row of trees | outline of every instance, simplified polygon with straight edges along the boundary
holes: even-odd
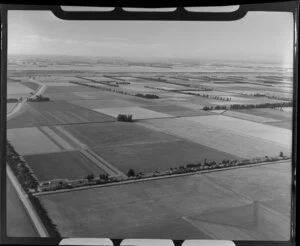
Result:
[[[32,192],[36,191],[39,184],[38,180],[34,174],[32,170],[26,162],[14,149],[11,144],[7,141],[6,149],[7,157],[7,162],[16,177],[21,185],[23,189],[26,193],[28,198],[38,214],[46,228],[51,237],[61,237],[61,236],[56,226],[48,215],[47,211],[45,209],[38,199],[32,195]]]
[[[17,103],[20,101],[18,100],[22,100],[23,99],[11,98],[7,98],[7,103]]]
[[[41,95],[38,95],[34,98],[27,98],[27,101],[32,102],[45,102],[50,101],[50,98],[49,97],[45,97]]]
[[[136,93],[138,94],[134,94],[136,95],[134,96],[141,97],[149,99],[157,99],[160,97],[158,95],[152,94],[146,94]]]
[[[231,101],[231,97],[227,97],[215,96],[207,94],[203,94],[197,93],[198,94],[193,94],[195,95],[203,97],[210,98],[221,101]]]
[[[256,97],[266,97],[270,99],[273,99],[285,101],[291,101],[291,99],[286,97],[279,96],[267,94],[261,93],[241,93],[241,95],[251,96]]]
[[[127,180],[148,178],[160,176],[172,175],[195,172],[206,170],[210,170],[224,168],[254,164],[264,162],[268,162],[282,160],[290,158],[284,155],[282,150],[277,157],[270,157],[266,156],[261,158],[246,159],[238,160],[224,160],[217,162],[212,160],[208,160],[205,158],[203,163],[200,162],[196,163],[190,163],[180,167],[171,168],[167,171],[160,171],[162,172],[156,170],[152,173],[147,173],[145,174],[141,172],[137,173],[134,169],[129,169],[127,173],[127,178],[121,177],[111,177],[106,174],[101,174],[97,176],[90,174],[81,180],[69,181],[59,186],[54,187],[48,190],[70,189],[82,186],[89,186],[105,184],[118,182]]]
[[[203,110],[207,111],[212,110],[223,110],[232,109],[236,110],[243,109],[264,108],[271,108],[273,109],[285,107],[292,107],[292,102],[281,102],[279,103],[271,103],[253,104],[241,104],[223,105],[217,105],[205,106],[204,105]]]

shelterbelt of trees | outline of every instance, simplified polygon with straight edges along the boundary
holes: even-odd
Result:
[[[9,166],[18,180],[23,189],[26,193],[29,200],[35,209],[42,221],[50,236],[51,237],[61,237],[61,236],[56,226],[48,215],[47,211],[45,209],[38,199],[32,193],[38,189],[39,184],[38,180],[30,167],[22,157],[17,153],[9,142],[7,142],[7,154],[6,159],[7,157],[7,162]]]
[[[137,172],[133,169],[129,169],[126,177],[110,177],[109,175],[101,173],[96,175],[92,173],[80,179],[74,180],[61,179],[57,180],[50,180],[46,182],[39,182],[33,171],[23,158],[16,152],[11,144],[7,141],[7,162],[22,186],[29,196],[33,204],[46,219],[52,235],[57,233],[46,213],[43,209],[39,201],[32,198],[32,193],[51,191],[66,189],[72,189],[77,187],[99,185],[111,183],[131,181],[133,180],[153,178],[154,177],[175,175],[187,173],[194,173],[209,170],[214,170],[257,164],[265,162],[271,162],[290,159],[292,157],[284,155],[281,151],[278,156],[272,157],[267,156],[259,158],[235,160],[225,160],[218,162],[211,160],[204,159],[204,162],[190,163],[177,167],[170,168],[169,170],[161,171],[156,170],[153,172],[147,173]]]
[[[271,103],[253,104],[240,104],[222,105],[215,105],[205,106],[204,105],[203,110],[209,111],[210,110],[217,110],[236,109],[243,109],[262,108],[273,108],[273,109],[277,108],[288,107],[292,107],[293,105],[293,104],[290,100],[290,102]]]

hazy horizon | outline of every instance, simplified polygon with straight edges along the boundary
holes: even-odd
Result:
[[[49,11],[8,11],[8,55],[30,55],[53,56],[63,56],[124,59],[143,60],[177,60],[229,62],[264,63],[291,65],[293,53],[293,19],[290,13],[249,13],[242,20],[227,22],[206,22],[134,21],[65,21],[57,18]]]

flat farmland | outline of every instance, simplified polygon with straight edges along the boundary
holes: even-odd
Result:
[[[46,181],[61,178],[66,178],[71,180],[83,178],[90,174],[98,175],[100,174],[104,174],[106,173],[79,151],[67,151],[69,152],[51,153],[41,154],[25,156],[24,157],[27,162],[33,170],[37,177],[41,181]]]
[[[171,105],[161,105],[143,106],[143,108],[144,108],[158,112],[166,113],[167,114],[177,117],[194,116],[213,115],[211,112],[202,110],[192,110],[188,108],[178,105],[175,104]]]
[[[41,196],[40,199],[63,237],[97,237],[156,238],[189,239],[260,240],[288,240],[289,236],[290,172],[290,162],[285,163],[237,169],[200,175],[194,175],[128,184],[78,191],[74,191]],[[280,203],[283,206],[275,206]],[[224,186],[220,180],[224,181]]]
[[[279,127],[286,129],[292,130],[292,122],[291,120],[289,121],[284,121],[272,122],[266,123],[269,125]]]
[[[103,91],[99,89],[100,90],[93,88],[90,88],[94,90],[92,91],[78,91],[78,93],[80,93],[81,96],[78,96],[79,94],[77,94],[77,100],[78,99],[80,99],[88,97],[95,99],[103,100],[114,99],[120,99],[129,98],[130,96],[123,95],[118,93],[107,91]],[[91,87],[86,87],[89,88]],[[113,87],[108,87],[111,88]]]
[[[13,82],[11,83],[7,83],[7,93],[8,95],[21,94],[29,94],[32,90],[26,86],[21,83],[17,82]]]
[[[174,141],[181,140],[177,137],[160,131],[158,131],[141,126],[134,123],[120,122],[105,122],[103,123],[97,123],[81,124],[67,125],[61,126],[61,130],[62,129],[72,135],[77,139],[90,148],[106,147],[111,146],[131,144],[135,144],[156,143]]]
[[[6,106],[7,104],[6,110],[7,108],[7,114],[9,114],[14,108],[17,104],[18,103],[7,103]]]
[[[79,100],[83,98],[77,94],[74,93],[76,92],[60,92],[48,93],[46,92],[42,94],[44,95],[42,96],[49,97],[51,101],[64,101],[75,100]]]
[[[172,115],[168,115],[168,114],[157,112],[139,107],[122,107],[120,108],[103,108],[93,109],[94,111],[113,117],[118,118],[116,117],[120,114],[131,114],[134,121],[135,119],[137,120],[155,118],[165,118],[172,117]]]
[[[292,120],[292,114],[287,112],[277,110],[268,108],[259,108],[255,109],[248,109],[238,110],[238,112],[239,112],[256,115],[258,116],[272,118],[277,119],[282,121],[291,120]]]
[[[156,143],[135,144],[121,145],[116,146],[92,149],[110,163],[126,174],[130,168],[134,169],[137,172],[142,172],[165,171],[171,168],[177,168],[180,166],[186,166],[186,164],[193,163],[204,162],[204,159],[210,160],[221,161],[227,159],[233,160],[238,158],[235,156],[212,149],[205,146],[188,141],[180,140],[182,141],[175,141]]]
[[[231,117],[238,118],[243,120],[247,120],[256,122],[261,123],[275,122],[279,122],[280,120],[272,118],[265,117],[254,115],[243,113],[238,111],[228,110],[223,113],[223,115]]]
[[[88,87],[86,86],[76,85],[70,84],[72,85],[64,86],[48,86],[45,93],[63,93],[78,92],[91,91],[95,91],[95,88]]]
[[[93,111],[70,103],[63,101],[49,101],[51,102],[33,103],[28,103],[29,107],[29,110],[24,110],[23,113],[9,122],[8,125],[11,129],[12,128],[24,127],[33,126],[54,125],[61,124],[86,123],[91,122],[102,122],[113,121],[112,117],[99,113]]]
[[[98,100],[76,100],[70,101],[70,103],[84,107],[89,109],[100,108],[111,108],[128,107],[136,106],[140,105],[136,102],[132,102],[127,100],[119,99],[114,99],[100,100],[96,99]]]
[[[40,85],[36,83],[28,81],[24,82],[22,82],[22,85],[24,85],[28,87],[29,89],[33,90],[33,91],[37,89]]]
[[[197,117],[174,118],[164,119],[153,119],[140,122],[138,124],[154,129],[175,135],[184,139],[192,141],[229,154],[244,158],[262,157],[266,155],[271,156],[277,156],[281,150],[288,155],[291,150],[291,139],[283,133],[285,133],[285,129],[279,128],[273,128],[275,132],[270,132],[270,129],[266,129],[266,133],[262,133],[262,137],[254,137],[253,133],[248,131],[247,134],[243,134],[241,128],[235,125],[230,125],[226,128],[217,126],[215,125],[224,123],[216,118],[212,118],[211,121],[201,120],[202,117],[216,117],[214,116],[203,116]],[[271,135],[272,133],[283,136],[283,141],[286,140],[286,142],[278,143],[278,139]],[[267,128],[270,126],[264,125],[261,129]],[[235,128],[239,128],[235,131],[230,129]],[[262,139],[263,136],[269,139]],[[266,135],[269,131],[270,135]],[[270,141],[270,139],[275,140],[276,141]],[[258,132],[257,129],[255,135]],[[288,145],[283,145],[284,143]]]
[[[291,147],[292,132],[288,130],[275,127],[268,126],[254,122],[252,122],[245,120],[234,118],[221,115],[215,115],[211,116],[193,117],[187,119],[198,123],[206,125],[213,126],[217,128],[235,132],[241,135],[245,135],[249,136],[253,138],[259,138],[282,145],[282,146]]]
[[[37,128],[33,127],[34,128],[30,128],[8,129],[7,132],[7,138],[14,147],[19,154],[22,155],[31,155],[43,153],[59,152],[60,148],[54,143],[42,132]]]

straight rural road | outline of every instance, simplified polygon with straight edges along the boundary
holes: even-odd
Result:
[[[7,236],[16,237],[39,237],[39,235],[23,204],[19,198],[19,197],[10,179],[8,177],[7,180],[7,212],[6,210],[7,217],[6,222],[7,220]]]
[[[33,195],[39,197],[37,196],[41,196],[51,194],[67,192],[72,192],[72,191],[88,189],[99,188],[103,187],[120,185],[125,184],[140,182],[144,182],[149,181],[161,179],[171,178],[182,177],[180,176],[196,175],[203,174],[213,172],[218,172],[235,169],[244,168],[250,168],[254,166],[269,165],[280,163],[285,163],[283,162],[292,161],[289,159],[285,159],[287,160],[282,160],[270,162],[263,162],[259,163],[240,166],[229,167],[220,169],[209,170],[205,170],[194,172],[185,173],[170,175],[159,176],[140,179],[123,181],[98,185],[79,187],[71,189],[65,189],[52,191],[48,191],[39,193],[34,193]]]
[[[14,189],[16,195],[18,196],[19,200],[23,206],[23,208],[17,212],[23,214],[23,218],[27,218],[25,223],[31,225],[32,228],[32,224],[37,233],[39,237],[48,237],[49,235],[41,220],[32,205],[27,196],[27,195],[18,182],[17,178],[14,175],[12,171],[8,165],[7,168],[7,176],[12,186],[11,188]],[[21,207],[20,202],[17,206]],[[26,212],[27,216],[25,214]],[[27,219],[30,218],[30,220]]]

